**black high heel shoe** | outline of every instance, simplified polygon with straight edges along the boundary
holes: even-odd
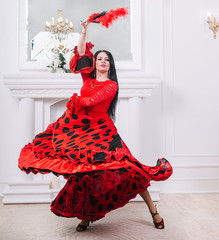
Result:
[[[157,222],[153,221],[154,225],[157,229],[164,229],[164,222],[163,217],[160,222],[156,223]],[[152,213],[151,211],[152,218],[154,218],[154,216],[159,214],[157,211],[156,205],[155,204],[155,209],[156,209],[155,213]]]
[[[77,231],[80,232],[85,231],[89,225],[90,221],[86,220],[87,221],[87,225],[83,225],[79,223],[77,227],[76,228]]]

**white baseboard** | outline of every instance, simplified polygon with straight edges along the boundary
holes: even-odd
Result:
[[[3,197],[3,192],[6,186],[7,186],[7,182],[3,181],[0,181],[0,197]]]
[[[2,202],[5,204],[26,203],[50,203],[51,201],[51,191],[49,187],[50,185],[50,181],[34,180],[13,180],[9,182],[8,183],[4,189],[3,194],[3,198]]]
[[[159,182],[159,186],[161,191],[161,193],[207,193],[219,193],[219,179],[202,179],[189,178],[185,179],[170,179],[166,181],[163,182]]]
[[[4,197],[2,201],[5,204],[28,203],[50,203],[57,195],[61,188],[57,189],[49,189],[49,181],[23,181],[25,180],[20,181],[16,180],[17,181],[10,181],[8,184],[4,181],[0,182],[0,197]],[[148,189],[150,194],[153,201],[160,201],[160,193],[172,194],[203,193],[201,194],[215,193],[219,193],[219,179],[170,179],[166,181],[162,182],[151,182],[151,185]],[[139,194],[133,199],[130,201],[143,201]],[[65,182],[63,180],[62,188]]]

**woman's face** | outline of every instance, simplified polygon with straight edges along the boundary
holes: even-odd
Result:
[[[96,61],[96,70],[100,72],[108,72],[110,68],[110,64],[108,55],[104,52],[100,52],[97,56]]]

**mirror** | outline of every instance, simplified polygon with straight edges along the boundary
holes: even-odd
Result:
[[[62,45],[68,44],[71,49],[77,44],[81,30],[80,21],[94,13],[126,6],[129,8],[129,14],[126,18],[121,17],[111,26],[107,29],[95,23],[91,23],[88,29],[87,38],[87,42],[91,42],[96,46],[91,50],[94,52],[100,49],[105,49],[111,52],[115,58],[117,69],[141,69],[141,45],[142,41],[141,34],[141,10],[142,0],[82,0],[78,1],[74,0],[50,0],[46,1],[40,0],[19,0],[19,19],[19,66],[21,70],[29,69],[38,69],[45,70],[47,65],[51,62],[52,55],[51,50],[56,46],[57,48],[57,42],[45,29],[46,21],[51,22],[53,17],[56,23],[58,16],[57,11],[62,9],[62,15],[64,22],[67,18],[70,24],[71,21],[74,26],[74,32],[68,35]],[[70,54],[67,54],[66,58],[70,58]]]
[[[42,0],[28,0],[27,13],[28,11],[26,40],[28,48],[26,58],[27,61],[35,61],[52,62],[54,55],[54,48],[58,48],[58,41],[53,34],[45,31],[46,21],[51,22],[52,17],[57,22],[58,15],[56,10],[61,9],[64,22],[67,18],[68,21],[73,23],[74,28],[74,32],[69,34],[61,43],[63,47],[68,46],[71,50],[77,44],[81,30],[80,21],[84,19],[93,13],[117,8],[118,7],[128,7],[130,12],[130,0],[79,0],[81,1],[73,0],[50,0],[46,1]],[[95,46],[93,52],[100,49],[105,49],[109,50],[117,61],[128,61],[132,60],[131,43],[130,20],[130,13],[127,17],[118,19],[114,24],[107,29],[95,23],[91,23],[88,28],[87,41],[91,41]],[[70,53],[69,52],[65,56],[68,61],[70,57]]]

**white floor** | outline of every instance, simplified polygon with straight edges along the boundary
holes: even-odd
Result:
[[[0,201],[0,240],[61,240],[63,239],[68,240],[72,239],[83,240],[88,239],[97,240],[101,239],[126,240],[140,239],[167,240],[214,240],[219,239],[219,194],[163,194],[160,201],[157,205],[160,213],[165,221],[165,229],[159,230],[154,228],[151,217],[144,202],[132,202],[121,208],[111,212],[104,218],[91,224],[87,231],[80,233],[74,230],[80,220],[73,218],[66,218],[58,217],[50,212],[49,204],[33,204],[3,205]]]

